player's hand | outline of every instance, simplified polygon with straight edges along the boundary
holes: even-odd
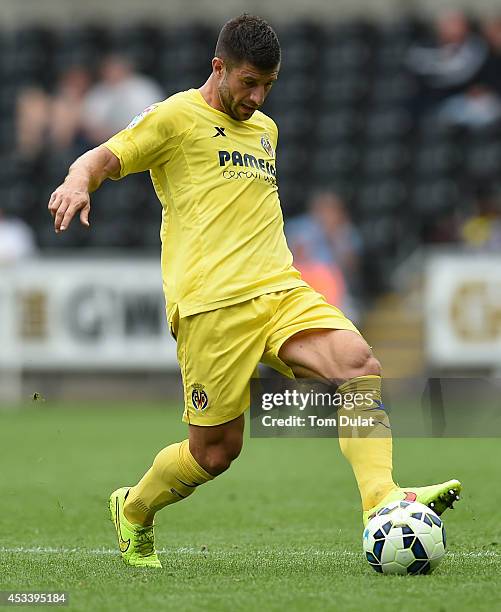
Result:
[[[88,191],[76,189],[68,184],[62,183],[52,194],[49,201],[48,208],[54,220],[54,224],[55,232],[57,233],[66,230],[74,216],[80,211],[80,220],[83,226],[89,227],[90,197]]]

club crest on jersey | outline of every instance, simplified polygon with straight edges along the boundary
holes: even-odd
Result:
[[[195,410],[202,412],[206,410],[208,406],[208,397],[204,385],[198,383],[194,383],[192,387],[191,397],[193,406]]]
[[[263,148],[268,155],[273,158],[275,157],[275,152],[268,134],[264,134],[261,138],[261,144]]]
[[[157,104],[152,104],[146,108],[140,113],[133,118],[126,128],[127,129],[131,129],[136,126],[139,122],[143,120],[145,116],[154,110],[157,106]]]

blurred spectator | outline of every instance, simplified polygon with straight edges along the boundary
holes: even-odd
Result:
[[[346,288],[343,276],[340,269],[333,261],[329,262],[324,261],[315,258],[312,252],[312,245],[308,243],[308,238],[302,241],[300,236],[296,236],[292,243],[292,247],[294,258],[294,265],[301,273],[302,277],[307,283],[324,296],[329,303],[340,307],[344,306],[346,299]]]
[[[481,36],[473,32],[465,15],[459,11],[448,11],[440,16],[435,24],[436,40],[436,45],[431,48],[416,46],[410,49],[406,61],[407,66],[418,79],[421,86],[420,98],[416,110],[421,112],[430,110],[437,104],[452,94],[463,92],[472,84],[480,73],[488,58],[488,46]]]
[[[124,57],[117,55],[110,55],[104,61],[101,68],[101,80],[90,89],[85,98],[83,108],[83,126],[87,137],[93,145],[99,144],[127,126],[134,116],[153,103],[162,101],[164,94],[158,84],[149,77],[135,73],[131,63]]]
[[[34,157],[47,148],[54,150],[63,150],[79,143],[82,137],[81,130],[81,119],[83,98],[91,82],[90,74],[86,68],[79,66],[72,66],[62,73],[53,96],[38,88],[26,88],[19,97],[17,104],[17,134],[18,152],[24,157]],[[87,143],[81,142],[82,150],[87,148]]]
[[[48,95],[41,89],[34,87],[23,89],[17,100],[17,127],[16,131],[18,152],[24,157],[34,157],[41,151],[46,142],[46,138],[50,114],[50,100]]]
[[[436,119],[443,125],[459,126],[471,129],[481,129],[490,125],[501,119],[501,100],[494,91],[482,84],[477,84],[470,87],[465,93],[454,95],[443,102],[440,106],[436,114]]]
[[[313,218],[322,229],[329,249],[335,261],[346,278],[349,286],[353,289],[358,288],[359,279],[360,257],[362,249],[362,240],[358,231],[352,223],[343,200],[334,192],[319,192],[311,200],[309,207]]]
[[[490,252],[501,252],[501,200],[499,195],[490,186],[483,186],[477,191],[474,208],[475,207],[474,213],[465,221],[460,230],[460,237],[464,244],[472,249]]]
[[[84,98],[91,84],[90,73],[84,67],[74,67],[67,70],[61,77],[57,94],[54,98],[52,106],[52,119],[50,129],[51,138],[57,147],[63,149],[79,143],[83,140],[81,123],[82,119],[82,109]],[[82,141],[82,148],[87,148],[87,143]]]
[[[484,23],[482,29],[483,34],[489,46],[489,57],[483,69],[482,74],[483,80],[491,89],[495,91],[501,96],[501,15]]]
[[[6,217],[0,208],[0,264],[11,263],[35,254],[36,248],[33,231],[25,222],[19,219]]]
[[[325,191],[315,193],[308,205],[308,212],[288,222],[286,226],[286,232],[295,260],[295,264],[310,284],[330,301],[344,310],[353,318],[357,318],[355,299],[361,295],[360,270],[360,258],[362,250],[362,239],[350,219],[344,203],[336,193]]]

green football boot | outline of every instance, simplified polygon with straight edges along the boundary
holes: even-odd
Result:
[[[123,561],[130,566],[143,567],[162,568],[161,562],[158,558],[155,550],[153,526],[144,527],[132,524],[127,520],[123,512],[125,497],[130,487],[124,487],[118,489],[111,494],[109,502],[110,517],[115,526],[117,534],[119,547]]]
[[[453,503],[460,499],[460,494],[462,487],[461,483],[457,480],[451,480],[444,483],[423,487],[395,488],[386,495],[381,502],[369,510],[363,512],[363,522],[365,526],[368,522],[376,513],[380,509],[392,502],[399,501],[419,502],[427,506],[439,516],[449,508],[453,509]]]

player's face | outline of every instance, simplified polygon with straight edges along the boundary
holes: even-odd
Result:
[[[218,75],[218,92],[221,105],[226,113],[236,120],[243,121],[250,119],[255,111],[261,107],[278,76],[279,66],[271,71],[260,71],[247,62],[229,69],[222,61],[221,69]]]

